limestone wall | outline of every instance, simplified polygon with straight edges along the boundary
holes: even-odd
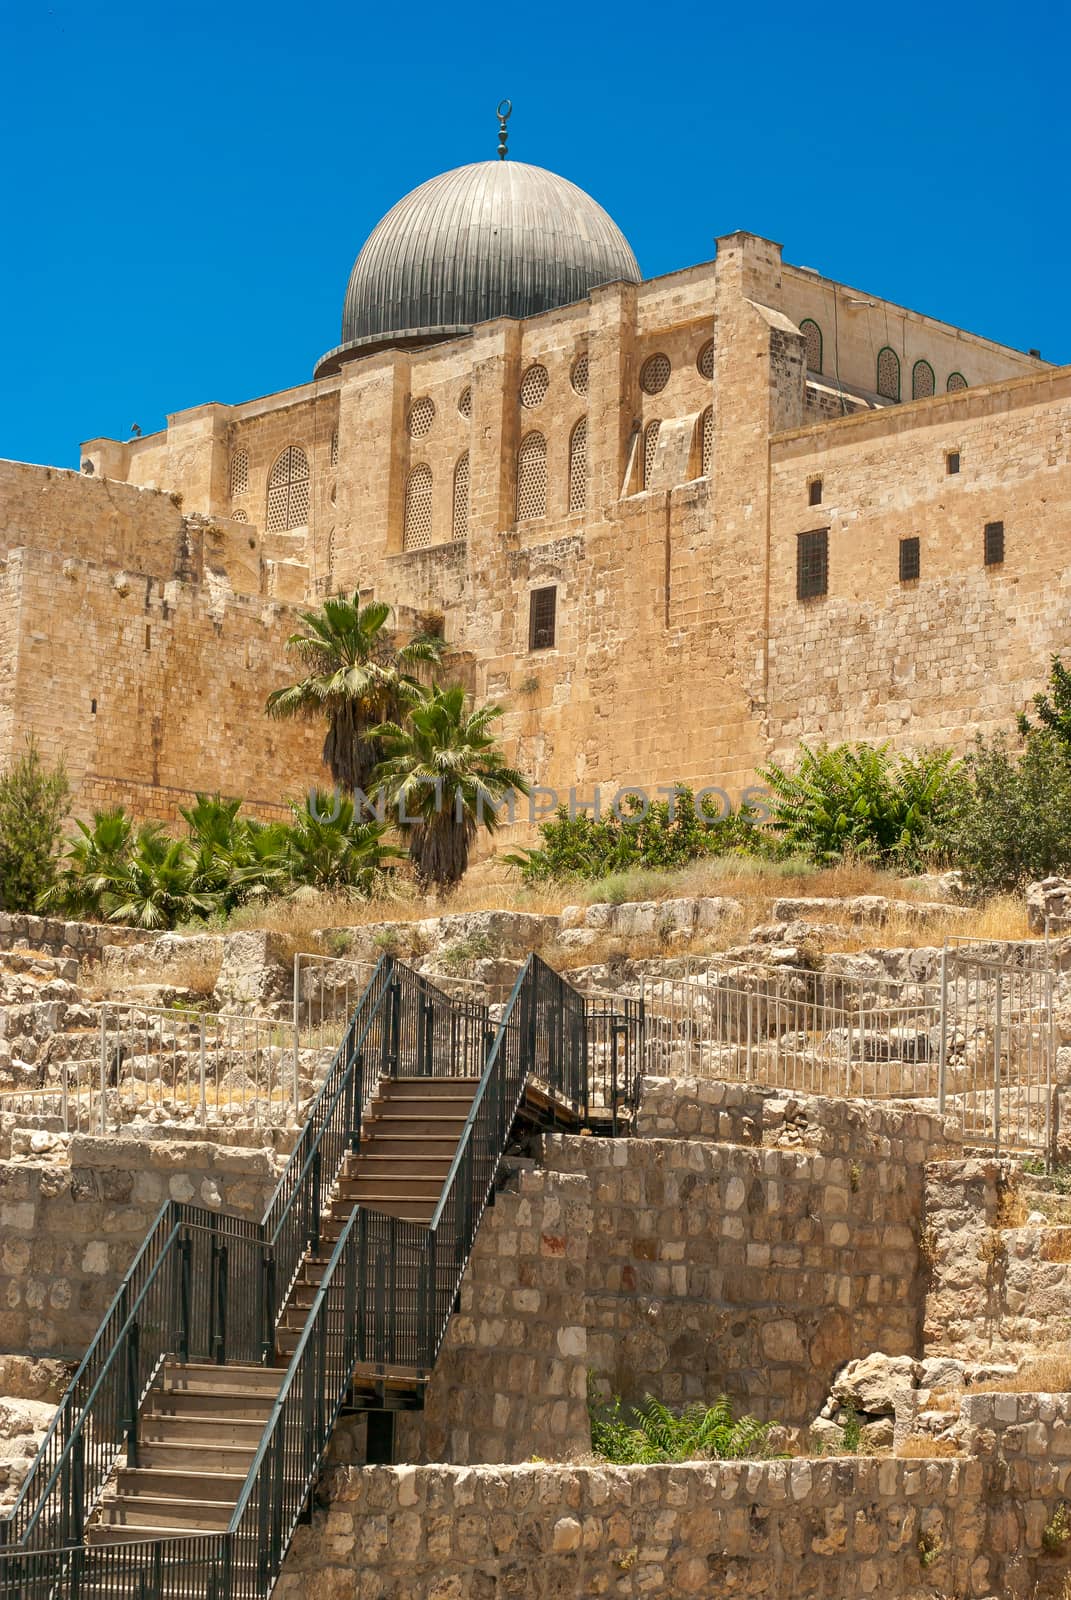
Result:
[[[163,1202],[170,1198],[259,1218],[275,1185],[274,1161],[269,1151],[233,1149],[206,1143],[157,1144],[79,1136],[71,1140],[69,1167],[30,1161],[0,1161],[0,1350],[81,1358],[137,1249],[142,1244]]]
[[[329,1506],[298,1530],[279,1583],[279,1600],[303,1600],[311,1593],[362,1600],[483,1600],[502,1594],[525,1600],[572,1600],[579,1595],[650,1596],[810,1596],[817,1600],[860,1600],[880,1594],[905,1600],[942,1595],[978,1597],[1011,1592],[999,1587],[1005,1563],[991,1551],[986,1474],[978,1461],[847,1460],[701,1464],[639,1468],[524,1466],[466,1469],[443,1467],[349,1469],[331,1474],[324,1486]],[[1071,1481],[1071,1466],[1052,1472],[1051,1498]]]

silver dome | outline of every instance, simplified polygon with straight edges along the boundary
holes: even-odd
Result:
[[[433,178],[400,200],[371,232],[352,269],[343,310],[342,343],[319,361],[317,377],[336,371],[347,358],[385,347],[428,343],[469,332],[476,323],[501,316],[524,318],[582,299],[598,284],[622,280],[639,283],[641,276],[635,256],[617,225],[591,197],[563,178],[538,167],[502,160],[470,164]]]

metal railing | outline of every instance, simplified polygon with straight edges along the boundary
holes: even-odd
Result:
[[[263,1600],[270,1592],[357,1368],[363,1363],[427,1375],[437,1357],[484,1208],[492,1202],[499,1165],[525,1089],[530,1085],[551,1116],[565,1111],[582,1120],[596,1102],[612,1116],[630,1100],[642,1052],[642,1007],[616,1009],[602,997],[583,997],[533,955],[528,960],[497,1028],[490,1028],[486,1006],[448,998],[424,978],[384,957],[367,984],[261,1224],[169,1202],[135,1260],[65,1396],[16,1502],[0,1525],[0,1596],[31,1600],[98,1592],[124,1600],[179,1596],[186,1600]],[[381,1078],[418,1078],[431,1074],[478,1080],[471,1109],[431,1224],[427,1228],[356,1205],[330,1254],[226,1534],[108,1546],[81,1544],[86,1525],[122,1457],[137,1465],[139,1408],[166,1359],[271,1363],[278,1319],[299,1263],[320,1249],[321,1209],[351,1150],[359,1147],[363,1117]],[[597,1093],[592,1090],[591,1041],[598,1041]]]
[[[701,1077],[745,1082],[813,1094],[870,1098],[933,1097],[937,1095],[940,1022],[939,986],[789,968],[775,968],[741,973],[644,979],[642,992],[646,1023],[645,1068],[651,1075]]]

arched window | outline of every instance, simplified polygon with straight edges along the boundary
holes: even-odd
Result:
[[[569,470],[569,508],[570,512],[584,510],[587,502],[587,480],[588,474],[587,451],[587,420],[584,416],[576,424],[570,437]]]
[[[912,371],[912,399],[931,397],[935,394],[935,377],[933,369],[925,359],[919,359],[914,365]]]
[[[421,464],[412,469],[406,481],[405,494],[403,545],[404,550],[425,548],[432,543],[432,472],[428,464]]]
[[[713,378],[714,362],[714,340],[709,340],[702,346],[697,359],[697,369],[701,377],[709,380]]]
[[[962,391],[968,388],[967,381],[961,373],[957,371],[949,375],[946,387],[949,393]]]
[[[292,444],[286,448],[278,458],[271,470],[268,481],[267,530],[271,532],[285,531],[307,525],[310,499],[309,466],[304,450]]]
[[[660,428],[660,421],[654,420],[648,424],[644,432],[643,441],[643,486],[645,490],[650,484],[655,458]]]
[[[823,343],[821,329],[814,320],[808,318],[800,322],[800,332],[805,340],[806,363],[807,369],[817,374],[822,374],[823,350]]]
[[[469,495],[470,473],[469,454],[466,450],[460,457],[455,465],[453,488],[453,513],[452,534],[454,541],[467,539],[469,515]]]
[[[546,464],[546,441],[541,433],[533,432],[525,436],[518,451],[517,470],[517,520],[546,516],[547,469]]]
[[[900,364],[898,356],[890,347],[883,347],[878,354],[876,391],[878,395],[892,401],[900,401]]]
[[[230,464],[230,490],[231,496],[248,492],[249,476],[249,460],[247,452],[243,450],[239,450],[232,456]]]
[[[701,459],[701,471],[703,476],[709,476],[712,462],[713,432],[713,407],[706,407],[700,419]]]

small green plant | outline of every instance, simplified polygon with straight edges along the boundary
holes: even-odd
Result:
[[[445,971],[456,975],[466,973],[475,961],[493,957],[495,950],[493,942],[488,935],[477,933],[451,943],[442,950],[438,959],[438,965]]]
[[[768,1459],[775,1455],[769,1438],[772,1427],[750,1416],[735,1418],[729,1400],[722,1395],[712,1407],[696,1401],[676,1412],[648,1394],[640,1407],[626,1407],[618,1395],[605,1404],[588,1399],[593,1452],[614,1464],[650,1464],[702,1459]]]
[[[942,1541],[934,1531],[924,1530],[920,1535],[917,1542],[918,1555],[920,1565],[925,1569],[937,1562],[943,1551]]]
[[[1061,1502],[1056,1508],[1042,1532],[1042,1545],[1049,1553],[1062,1555],[1071,1537],[1071,1517],[1067,1503]]]
[[[858,1164],[854,1162],[849,1166],[849,1187],[852,1194],[858,1193],[861,1185],[861,1170]]]
[[[34,911],[41,896],[48,893],[55,881],[57,852],[60,842],[63,822],[69,809],[70,787],[62,763],[50,770],[43,765],[36,743],[31,736],[25,751],[0,778],[0,905],[9,912],[23,913]]]
[[[346,930],[332,930],[327,934],[326,941],[328,951],[332,956],[343,957],[351,951],[353,942],[352,933]]]
[[[862,1426],[853,1405],[849,1403],[844,1409],[845,1417],[842,1427],[840,1449],[844,1454],[859,1454],[862,1437]]]

